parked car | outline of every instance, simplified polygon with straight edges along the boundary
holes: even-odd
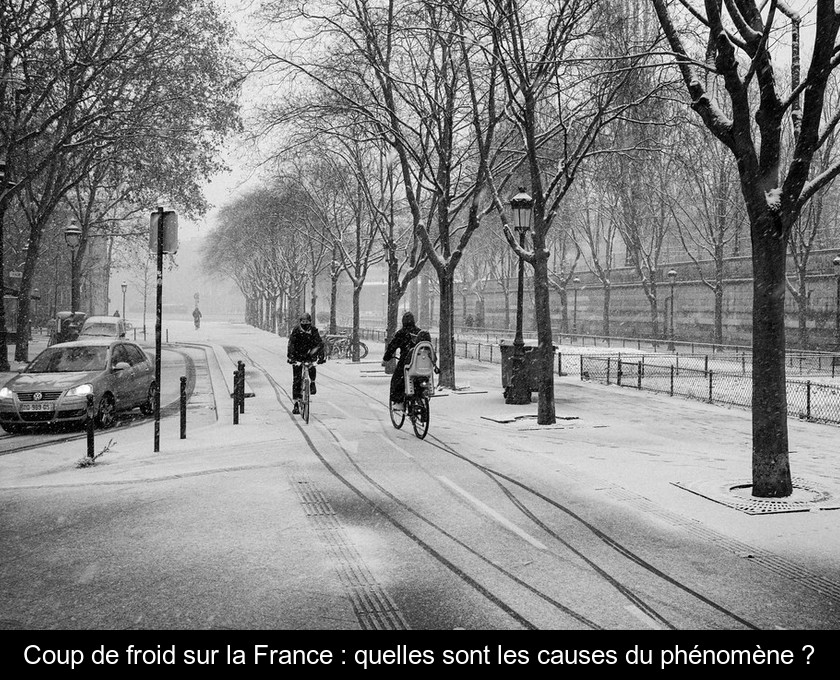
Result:
[[[156,393],[153,362],[140,346],[130,341],[105,338],[90,338],[54,345],[44,350],[21,372],[0,388],[0,426],[8,433],[18,432],[26,425],[69,423],[84,423],[86,419],[86,398],[88,394],[94,395],[95,425],[106,429],[114,424],[116,413],[139,407],[143,414],[153,413]]]
[[[94,337],[103,337],[120,338],[125,337],[127,329],[126,323],[121,317],[105,316],[91,316],[86,319],[79,334],[79,338]]]

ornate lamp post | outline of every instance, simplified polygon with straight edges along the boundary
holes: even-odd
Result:
[[[82,235],[82,231],[76,224],[75,220],[72,220],[70,225],[65,229],[64,234],[66,243],[71,250],[71,312],[77,311],[79,302],[77,292],[77,286],[75,285],[76,275],[75,266],[76,252],[80,245]]]
[[[835,270],[836,288],[835,315],[835,341],[836,349],[840,349],[840,254],[833,259],[834,272]]]
[[[675,349],[674,339],[675,341],[674,316],[674,286],[677,273],[673,268],[666,273],[670,280],[670,321],[669,344],[668,349],[673,352]]]
[[[126,281],[121,282],[122,298],[122,316],[125,320],[126,312],[126,305],[125,301],[126,297],[126,293],[128,285]]]
[[[580,281],[579,277],[575,277],[572,282],[574,286],[574,293],[573,316],[573,329],[572,334],[576,336],[577,334],[577,298]]]
[[[525,404],[531,402],[531,394],[525,366],[525,358],[523,334],[523,299],[524,277],[524,261],[520,256],[518,264],[518,278],[516,332],[514,340],[514,349],[511,364],[511,386],[507,391],[506,404]],[[519,246],[524,249],[525,237],[531,226],[533,201],[531,196],[525,192],[524,188],[520,187],[519,192],[510,200],[512,223],[519,236]]]

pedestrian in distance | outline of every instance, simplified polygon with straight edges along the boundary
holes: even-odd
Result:
[[[202,314],[197,305],[192,313],[194,320],[195,329],[200,329],[200,321]]]
[[[294,402],[293,414],[300,414],[299,402],[302,396],[302,375],[303,367],[300,362],[316,360],[319,365],[325,362],[324,346],[318,329],[313,326],[310,314],[305,312],[300,315],[298,324],[292,331],[288,342],[287,355],[287,360],[293,367],[293,373],[292,394]],[[316,394],[316,366],[309,366],[310,394]]]

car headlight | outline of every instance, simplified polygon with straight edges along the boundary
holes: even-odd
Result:
[[[12,398],[14,397],[14,393],[7,387],[2,387],[0,390],[0,398]]]
[[[67,396],[84,396],[88,394],[92,394],[93,388],[91,384],[84,384],[79,386],[72,388],[67,391]]]

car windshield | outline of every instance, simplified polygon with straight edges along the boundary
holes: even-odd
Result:
[[[113,336],[117,334],[117,328],[116,324],[95,323],[84,327],[81,334],[88,336]]]
[[[81,372],[104,370],[107,364],[107,347],[75,346],[77,347],[57,347],[49,348],[36,357],[26,370],[27,373]]]

